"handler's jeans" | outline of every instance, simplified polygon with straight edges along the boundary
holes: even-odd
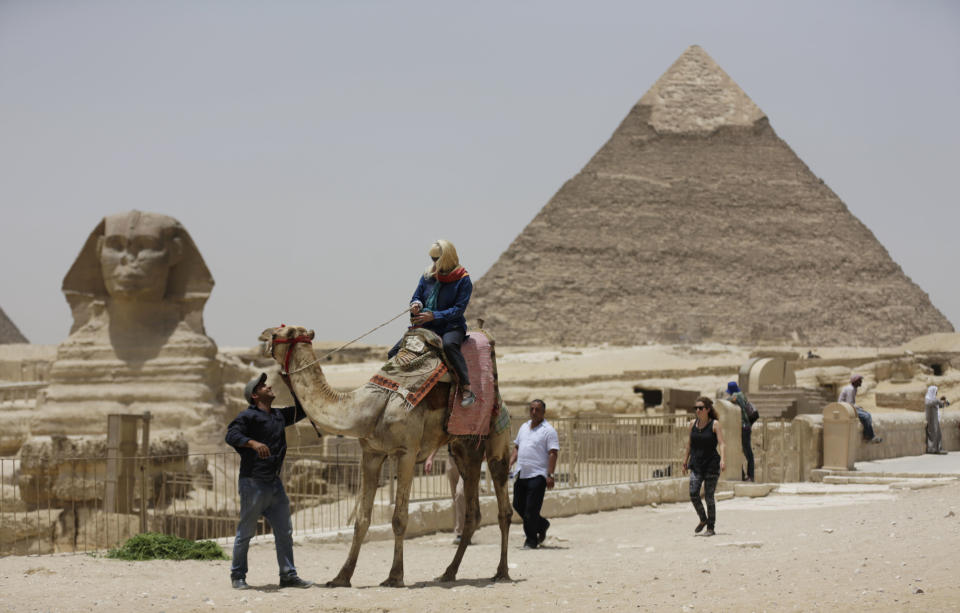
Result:
[[[526,544],[532,547],[536,547],[541,537],[549,527],[550,523],[540,515],[547,483],[546,477],[541,476],[524,479],[516,478],[514,486],[514,494],[513,507],[522,518]]]
[[[271,482],[241,477],[239,481],[239,491],[241,503],[241,512],[232,556],[231,579],[245,579],[248,570],[247,555],[250,540],[255,534],[258,520],[261,515],[267,519],[274,535],[280,578],[289,578],[298,575],[294,565],[292,530],[290,516],[289,501],[280,479],[276,478]]]

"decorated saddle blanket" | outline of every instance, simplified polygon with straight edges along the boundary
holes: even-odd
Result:
[[[476,396],[476,402],[468,408],[461,407],[461,393],[455,386],[451,386],[451,415],[448,422],[447,432],[452,435],[466,435],[484,437],[491,433],[491,427],[495,433],[509,427],[509,414],[503,409],[498,387],[494,342],[486,332],[473,330],[460,347],[467,364],[471,388]]]
[[[418,405],[441,379],[447,374],[448,369],[442,358],[442,340],[434,332],[421,328],[409,330],[401,340],[399,352],[381,367],[380,371],[371,378],[369,384],[401,394],[408,406],[408,410]]]

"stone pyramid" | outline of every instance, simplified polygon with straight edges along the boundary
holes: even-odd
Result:
[[[615,344],[724,342],[745,344],[792,343],[811,345],[894,345],[923,334],[953,331],[952,325],[905,274],[873,235],[775,133],[764,114],[700,46],[690,46],[630,111],[608,141],[576,176],[567,181],[476,284],[468,316],[482,318],[501,344]]]
[[[7,316],[4,311],[0,307],[0,344],[21,343],[27,343],[29,342],[22,334],[19,330]]]

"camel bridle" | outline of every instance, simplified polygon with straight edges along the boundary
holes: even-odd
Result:
[[[278,339],[275,332],[271,337],[270,353],[271,357],[276,359],[275,352],[275,345],[280,344],[287,344],[292,345],[288,350],[284,359],[282,374],[288,375],[291,374],[289,370],[289,364],[294,348],[293,346],[299,343],[303,343],[312,344],[312,339],[306,335],[300,335],[293,338],[284,338]],[[298,372],[319,361],[317,360],[298,369],[293,372]]]

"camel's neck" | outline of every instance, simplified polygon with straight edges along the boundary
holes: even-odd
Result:
[[[289,347],[288,351],[293,352],[289,365],[291,385],[306,413],[323,432],[330,434],[336,434],[362,438],[371,432],[379,415],[369,415],[364,412],[356,396],[359,390],[347,393],[337,392],[328,383],[312,347],[307,344],[297,344]]]

